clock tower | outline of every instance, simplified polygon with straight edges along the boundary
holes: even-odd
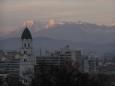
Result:
[[[30,30],[29,31],[28,27],[26,27],[23,32],[21,38],[22,42],[22,46],[21,53],[22,55],[20,59],[20,75],[19,73],[20,77],[20,81],[27,86],[29,86],[30,82],[31,84],[32,79],[34,76],[34,71],[35,59],[33,55],[32,54],[32,36]]]

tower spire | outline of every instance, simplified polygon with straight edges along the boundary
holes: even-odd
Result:
[[[26,27],[23,32],[21,38],[22,39],[32,39],[32,36],[30,31],[27,26]]]

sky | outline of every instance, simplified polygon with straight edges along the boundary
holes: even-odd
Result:
[[[40,21],[46,21],[50,19],[52,19],[62,21],[70,21],[74,22],[79,21],[84,21],[99,24],[110,25],[115,24],[115,0],[0,0],[0,34],[9,33],[7,32],[12,31],[17,28],[19,28],[16,26],[20,26],[24,24],[22,23],[27,20]]]

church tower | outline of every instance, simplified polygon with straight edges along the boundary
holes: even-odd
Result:
[[[31,82],[34,75],[34,71],[35,59],[33,55],[32,54],[32,37],[31,33],[28,28],[29,27],[26,27],[23,32],[21,37],[22,43],[22,48],[21,52],[22,56],[20,59],[20,81],[27,86],[29,86],[29,85]]]

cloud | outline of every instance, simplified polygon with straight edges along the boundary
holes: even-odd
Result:
[[[109,24],[113,24],[113,20],[115,20],[115,15],[114,17],[115,12],[114,7],[114,0],[0,0],[0,13],[1,11],[0,20],[0,29],[3,26],[7,26],[6,31],[8,27],[12,27],[13,26],[22,25],[24,21],[30,19],[39,21],[41,20],[54,19],[61,20],[76,21],[80,20],[92,22],[96,23]]]
[[[26,26],[31,28],[34,23],[34,21],[32,20],[28,20],[24,21],[24,26]]]

